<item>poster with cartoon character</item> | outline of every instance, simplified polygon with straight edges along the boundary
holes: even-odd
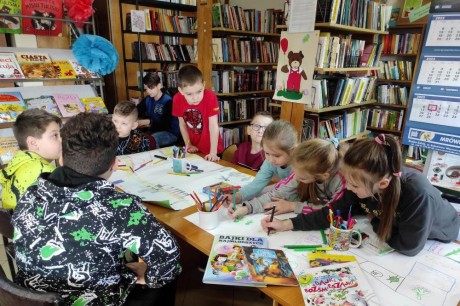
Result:
[[[277,100],[307,104],[308,107],[314,108],[314,103],[311,92],[313,75],[319,35],[319,31],[306,32],[302,33],[289,33],[285,31],[281,32],[280,48],[277,70],[277,76],[275,92],[273,99]]]

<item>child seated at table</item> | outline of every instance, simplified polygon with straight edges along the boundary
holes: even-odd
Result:
[[[117,149],[117,155],[121,155],[137,153],[156,149],[156,145],[155,141],[151,135],[143,133],[137,129],[138,125],[137,118],[138,120],[138,111],[134,103],[127,101],[122,101],[115,106],[113,115],[112,116],[112,121],[115,126],[119,136],[119,143]]]
[[[174,306],[176,276],[181,272],[179,247],[174,238],[143,205],[141,199],[134,195],[117,191],[108,179],[117,166],[116,150],[118,142],[117,131],[108,117],[92,113],[81,113],[69,119],[62,129],[62,144],[63,166],[40,176],[36,185],[31,186],[19,201],[13,219],[15,234],[14,243],[18,271],[16,283],[31,289],[59,293],[65,305],[137,305],[133,301],[148,301],[148,305],[163,305]],[[124,264],[123,255],[127,250],[138,255],[144,261]]]
[[[343,147],[339,150],[336,147],[336,143],[327,140],[319,139],[311,139],[302,143],[295,148],[290,158],[289,163],[294,174],[293,179],[288,182],[284,185],[276,189],[270,191],[242,204],[234,212],[232,205],[228,208],[233,218],[249,214],[262,213],[265,209],[269,209],[275,206],[275,214],[280,214],[294,211],[296,213],[310,213],[319,210],[333,200],[336,200],[342,196],[346,187],[344,178],[338,171],[340,159],[344,152]]]
[[[449,242],[457,238],[460,225],[460,218],[453,206],[443,199],[440,192],[434,187],[422,173],[402,166],[401,150],[398,141],[390,135],[381,134],[376,137],[355,142],[345,154],[341,170],[345,178],[347,187],[343,197],[332,203],[332,210],[335,215],[337,210],[349,212],[350,206],[365,213],[379,239],[397,251],[405,255],[414,256],[424,248],[427,239]],[[272,231],[301,230],[307,231],[325,229],[331,225],[328,220],[329,210],[327,206],[318,211],[308,214],[300,214],[294,218],[282,221],[275,218],[271,223],[268,218],[262,219],[262,227],[266,232],[270,227]]]
[[[261,111],[256,113],[252,119],[251,123],[247,128],[247,133],[250,137],[250,141],[239,144],[237,149],[234,154],[232,161],[232,163],[246,167],[256,171],[258,171],[263,163],[265,159],[265,155],[263,151],[261,143],[264,132],[268,125],[273,121],[273,117],[269,112],[265,111]]]
[[[14,209],[18,200],[28,187],[33,184],[41,173],[46,172],[51,172],[56,168],[51,162],[60,158],[61,154],[61,140],[60,136],[61,120],[60,118],[41,109],[29,109],[20,114],[13,125],[13,132],[18,144],[20,150],[17,153],[5,168],[1,170],[0,177],[0,182],[3,188],[2,193],[2,200],[3,208]]]

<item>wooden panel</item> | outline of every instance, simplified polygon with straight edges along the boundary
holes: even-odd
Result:
[[[211,78],[212,70],[212,66],[210,63],[210,59],[212,59],[212,43],[211,45],[212,37],[212,16],[211,12],[212,8],[212,0],[198,0],[197,3],[197,9],[198,31],[197,35],[198,37],[198,67],[201,71],[203,75],[203,78],[206,83],[206,88],[210,89],[212,86]]]

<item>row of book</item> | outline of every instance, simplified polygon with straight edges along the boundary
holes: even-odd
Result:
[[[262,11],[254,9],[244,9],[238,6],[232,6],[228,4],[222,4],[218,2],[213,4],[212,11],[212,27],[225,28],[234,30],[270,33],[276,33],[276,26],[283,24],[283,11],[280,9],[267,9],[262,12]]]
[[[254,115],[256,113],[260,111],[268,111],[269,106],[270,98],[267,97],[263,98],[257,98],[235,99],[219,99],[218,103],[219,103],[220,112],[218,118],[219,122],[227,122],[240,120],[251,119]]]
[[[376,71],[378,79],[394,80],[411,81],[413,77],[414,68],[415,62],[413,61],[385,60],[387,61],[380,61],[378,65],[379,65],[379,70]]]
[[[383,31],[387,29],[391,14],[392,6],[381,3],[374,2],[374,0],[318,0],[317,5],[316,18],[316,22],[320,23],[325,22],[335,23],[343,25],[351,26]]]
[[[319,75],[316,77],[324,77],[321,79],[316,79],[312,80],[312,108],[317,109],[334,106],[347,105],[353,103],[362,103],[371,100],[374,95],[376,77],[356,77],[334,76],[323,76]]]
[[[59,78],[57,79],[74,79],[101,78],[97,73],[92,72],[81,65],[75,60],[70,60],[52,59],[47,53],[11,52],[0,52],[0,79],[11,79],[18,80],[27,78],[32,79]]]
[[[383,49],[382,54],[414,54],[414,55],[418,53],[419,44],[421,37],[421,33],[405,33],[403,34],[394,34],[384,35],[382,41],[383,45]]]
[[[223,140],[223,144],[225,148],[234,144],[239,144],[248,140],[248,136],[246,132],[247,125],[243,126],[240,126],[232,128],[229,128],[219,127],[220,134]]]
[[[263,38],[245,38],[228,36],[223,38],[212,38],[213,62],[231,62],[254,63],[274,63],[278,61],[279,44],[278,42],[264,41]]]
[[[162,44],[143,42],[132,42],[131,46],[132,48],[132,57],[134,60],[153,61],[169,61],[186,62],[190,62],[194,57],[194,53],[193,46],[189,45],[178,45]]]
[[[404,110],[392,110],[377,108],[370,109],[367,125],[370,127],[373,127],[394,130],[401,131],[404,115]]]
[[[25,111],[23,110],[37,108],[42,109],[59,117],[71,117],[81,112],[92,112],[96,113],[107,114],[108,111],[101,97],[88,97],[80,99],[78,95],[74,94],[58,93],[47,95],[43,95],[31,98],[23,98],[20,92],[0,92],[0,123],[9,122],[14,122],[19,114]]]
[[[241,69],[235,68],[235,70],[212,70],[212,82],[213,90],[217,93],[231,93],[253,91],[274,90],[274,85],[276,82],[276,71],[266,70],[261,70]]]
[[[327,32],[321,32],[319,38],[316,59],[316,67],[321,68],[345,68],[368,67],[375,67],[379,61],[381,54],[383,45],[378,43],[371,43],[366,45],[366,41],[353,39],[351,34],[347,35],[343,35],[331,36],[331,33]]]
[[[174,3],[176,4],[180,4],[196,6],[196,0],[158,0],[158,1]]]
[[[408,105],[408,94],[409,92],[407,86],[402,86],[391,84],[382,84],[377,86],[377,93],[376,97],[378,103],[384,104],[397,105]]]
[[[164,9],[156,9],[133,10],[129,13],[126,14],[126,28],[128,31],[139,32],[156,31],[171,32],[187,34],[191,34],[192,30],[196,23],[196,17],[189,17],[180,15],[180,11]]]
[[[178,71],[181,65],[176,63],[172,63],[170,64],[163,64],[161,69],[149,68],[143,70],[143,75],[141,79],[140,75],[140,71],[137,71],[138,83],[138,88],[145,88],[142,82],[142,78],[148,73],[152,72],[158,75],[164,88],[166,88],[170,90],[178,87]]]

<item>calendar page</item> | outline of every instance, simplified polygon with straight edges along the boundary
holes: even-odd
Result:
[[[441,86],[454,87],[450,89],[458,92],[460,83],[459,84],[460,76],[460,56],[424,56],[422,60],[421,66],[419,72],[419,76],[416,83],[418,85],[428,85]]]
[[[409,120],[413,121],[447,126],[460,128],[460,118],[459,114],[460,106],[460,98],[444,96],[432,96],[416,94],[414,97]]]
[[[441,47],[439,46],[460,47],[460,20],[459,16],[440,15],[435,17],[431,22],[426,42],[426,46]]]

